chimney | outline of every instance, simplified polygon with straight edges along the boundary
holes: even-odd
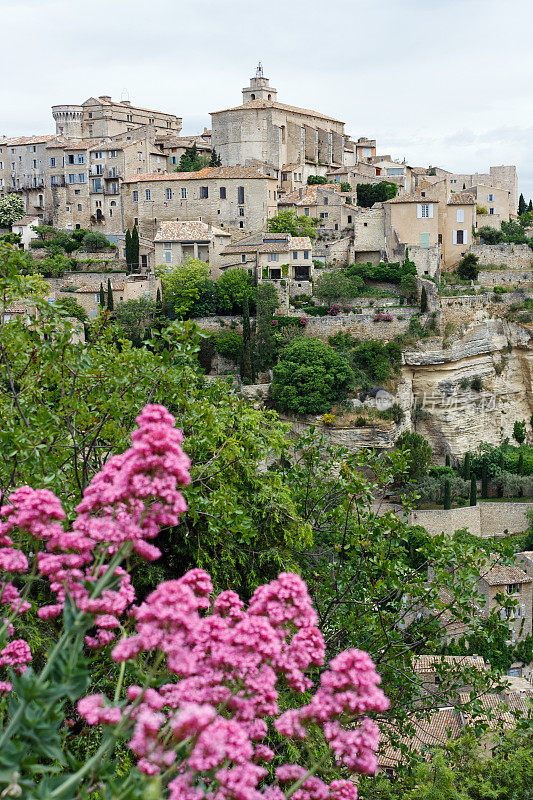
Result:
[[[122,105],[131,106],[131,102],[128,100],[125,100],[121,101]]]
[[[111,96],[102,95],[101,97],[100,95],[98,99],[102,99],[100,100],[111,102]]]

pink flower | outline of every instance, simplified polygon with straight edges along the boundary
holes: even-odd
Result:
[[[26,641],[22,639],[17,639],[8,643],[0,652],[0,666],[12,666],[17,673],[19,674],[25,671],[27,664],[31,662],[32,658],[30,647]]]

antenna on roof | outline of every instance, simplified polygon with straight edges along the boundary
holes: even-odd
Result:
[[[258,78],[262,78],[263,76],[263,69],[262,64],[260,61],[256,69],[256,77]]]
[[[130,100],[129,91],[128,92],[127,88],[123,88],[121,94],[121,102],[125,101],[124,100],[128,101]]]

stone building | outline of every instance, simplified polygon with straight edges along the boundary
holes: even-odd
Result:
[[[180,137],[172,134],[158,135],[156,139],[156,143],[168,157],[169,168],[172,169],[180,164],[181,157],[189,149],[195,145],[199,155],[210,157],[212,151],[211,140],[211,131],[204,127],[203,133],[199,135]]]
[[[345,149],[349,144],[353,153],[353,144],[346,135],[343,122],[314,111],[278,102],[276,89],[270,86],[269,78],[265,78],[260,64],[248,87],[242,89],[243,101],[241,105],[212,113],[212,145],[220,156],[223,165],[245,165],[249,159],[267,162],[279,170],[285,165],[310,163],[323,166],[343,165],[345,161]]]
[[[342,193],[339,184],[326,184],[318,185],[303,186],[292,192],[282,195],[278,201],[278,211],[292,211],[300,215],[318,219],[318,230],[339,233],[353,225],[353,220],[358,207],[354,204],[356,200],[354,193]]]
[[[104,95],[96,98],[92,96],[80,105],[58,105],[52,107],[52,114],[56,124],[56,134],[64,137],[81,139],[99,137],[110,137],[124,134],[142,125],[151,125],[159,133],[172,133],[179,136],[182,125],[182,119],[174,115],[164,112],[151,110],[132,105],[129,100],[113,101],[111,97]]]
[[[237,232],[246,233],[265,229],[268,218],[277,213],[277,181],[275,177],[268,176],[260,168],[235,166],[231,167],[207,167],[197,172],[185,173],[143,174],[124,180],[123,200],[125,228],[138,224],[139,233],[153,240],[162,221],[198,220]]]
[[[502,618],[508,621],[511,643],[515,643],[523,640],[532,633],[533,579],[523,569],[515,565],[507,565],[496,562],[487,569],[480,581],[480,592],[485,599],[485,603],[483,611],[485,615],[500,607],[497,596],[502,595],[516,601],[515,609],[510,610],[501,609]]]
[[[448,183],[450,190],[457,191],[469,190],[473,187],[481,184],[496,189],[503,189],[509,192],[509,204],[508,213],[510,217],[516,217],[518,204],[518,179],[515,165],[490,166],[488,173],[480,173],[464,174],[451,172],[438,167],[429,167],[427,172],[426,181],[437,182],[445,179]]]
[[[88,279],[67,292],[59,290],[55,293],[57,297],[67,297],[75,299],[85,310],[90,320],[94,320],[98,315],[101,309],[100,302],[100,284],[103,287],[106,304],[107,302],[107,282],[110,278],[114,304],[145,298],[156,301],[158,288],[161,292],[161,280],[152,273],[148,274],[139,274],[122,277],[111,274],[103,273],[99,276]]]
[[[46,181],[47,154],[46,149],[48,143],[55,138],[52,134],[43,136],[16,137],[0,139],[0,197],[12,193],[17,193],[25,200],[26,214],[35,214],[42,218],[44,211],[44,192]]]
[[[42,223],[40,219],[37,215],[28,215],[16,221],[12,226],[12,233],[20,235],[21,239],[21,248],[24,250],[29,250],[31,241],[38,237],[34,227]]]
[[[197,221],[162,222],[154,240],[155,254],[155,264],[172,267],[180,265],[187,257],[198,258],[210,265],[211,277],[219,277],[222,261],[220,253],[230,242],[231,236],[229,232],[215,227],[210,224],[196,220]]]
[[[508,189],[497,188],[480,183],[470,187],[468,191],[473,195],[476,201],[477,210],[476,219],[476,227],[490,226],[499,230],[502,222],[508,222],[510,218],[510,210],[511,206],[510,193]]]

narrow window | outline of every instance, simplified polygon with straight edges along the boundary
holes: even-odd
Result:
[[[243,186],[239,186],[237,192],[237,200],[238,204],[244,204],[245,200],[244,195],[244,188]]]
[[[221,186],[220,189],[220,199],[226,199],[227,195],[225,186]]]
[[[172,190],[171,188],[167,188],[166,191],[166,198],[167,200],[171,200],[172,198]]]
[[[149,201],[151,198],[151,191],[150,189],[146,189],[145,192],[145,199]]]

